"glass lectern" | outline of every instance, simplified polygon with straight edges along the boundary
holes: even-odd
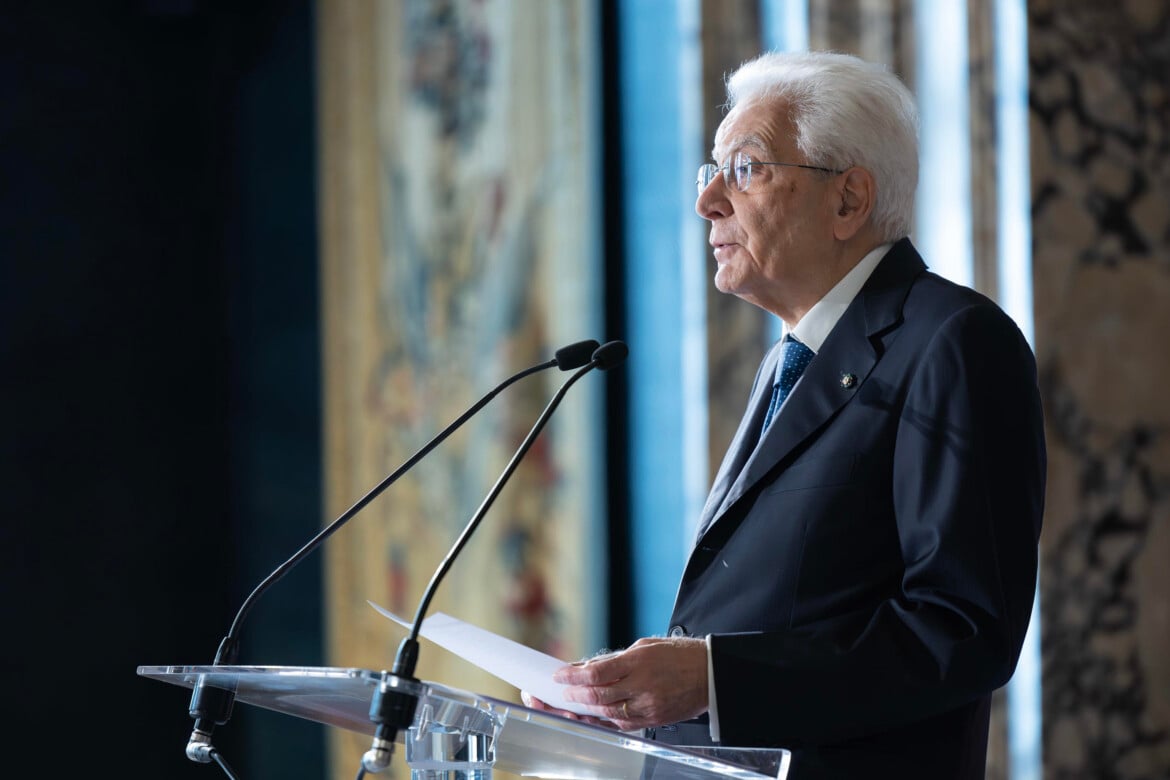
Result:
[[[669,746],[629,734],[544,713],[516,704],[427,682],[398,681],[403,685],[416,686],[419,702],[412,727],[397,739],[414,780],[490,780],[493,768],[520,776],[559,780],[706,780],[710,778],[737,778],[741,780],[785,780],[790,754],[785,750]],[[369,717],[370,702],[383,676],[381,672],[351,668],[260,666],[139,666],[138,675],[193,689],[202,676],[204,684],[235,692],[235,701],[372,736],[375,728]]]

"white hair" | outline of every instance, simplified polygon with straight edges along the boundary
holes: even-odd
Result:
[[[840,170],[853,166],[863,167],[873,175],[878,190],[871,220],[887,242],[908,236],[912,222],[918,175],[918,113],[913,95],[901,80],[886,67],[847,54],[832,52],[771,53],[749,60],[727,78],[728,111],[741,104],[777,98],[786,102],[795,130],[797,147],[810,164]]]

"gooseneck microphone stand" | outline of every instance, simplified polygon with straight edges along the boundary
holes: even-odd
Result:
[[[608,370],[625,359],[629,350],[622,341],[610,341],[596,350],[591,361],[568,379],[549,402],[504,470],[433,575],[418,606],[409,634],[399,646],[391,673],[383,671],[381,680],[371,702],[370,719],[377,725],[370,749],[363,756],[356,780],[362,780],[365,774],[381,772],[389,766],[398,732],[407,730],[413,722],[418,699],[417,692],[420,682],[414,675],[419,653],[418,637],[426,612],[439,584],[524,456],[530,448],[571,386],[592,369]]]
[[[586,340],[560,348],[552,359],[518,372],[499,384],[425,445],[397,469],[385,478],[269,575],[254,589],[240,607],[227,633],[218,647],[213,666],[231,665],[236,663],[239,653],[239,631],[243,621],[261,595],[425,456],[503,390],[515,382],[532,374],[555,366],[563,370],[577,369],[583,365],[593,366],[599,348],[597,340]],[[216,763],[233,780],[237,777],[222,756],[212,745],[211,736],[215,727],[226,723],[230,717],[236,692],[207,684],[205,675],[201,675],[195,684],[189,706],[189,715],[196,721],[186,748],[187,758],[198,763]]]

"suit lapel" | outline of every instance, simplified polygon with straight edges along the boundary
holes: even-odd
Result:
[[[714,480],[698,524],[700,538],[726,504],[725,499],[753,453],[757,443],[758,436],[772,393],[772,381],[781,352],[778,340],[761,363],[745,412]]]
[[[763,438],[755,445],[754,433],[762,423],[761,398],[770,395],[770,383],[758,380],[746,413],[716,480],[702,516],[700,538],[799,446],[818,432],[862,387],[900,323],[902,305],[913,281],[925,266],[907,238],[901,240],[884,257],[854,301],[847,308]],[[780,350],[774,346],[761,367],[761,376],[771,376]]]

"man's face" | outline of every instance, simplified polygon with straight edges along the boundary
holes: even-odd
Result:
[[[749,188],[742,193],[736,190],[734,174],[729,186],[720,172],[697,197],[696,212],[711,223],[709,242],[713,247],[716,264],[715,287],[788,319],[803,305],[806,289],[823,291],[820,277],[829,262],[834,243],[832,217],[840,203],[834,193],[833,174],[803,168],[753,164]],[[745,152],[755,161],[807,164],[796,148],[785,102],[776,99],[740,105],[725,117],[717,132],[712,156],[716,166],[726,166],[738,152]]]

